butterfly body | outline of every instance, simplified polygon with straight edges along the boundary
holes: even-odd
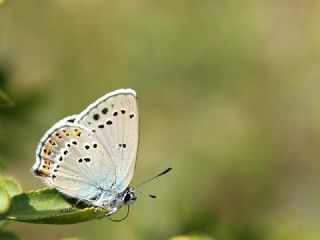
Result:
[[[41,139],[36,152],[36,161],[32,169],[35,176],[42,178],[47,185],[54,187],[59,191],[65,195],[76,199],[96,208],[105,208],[111,214],[126,204],[132,204],[136,199],[134,190],[128,187],[133,176],[137,155],[139,135],[139,116],[137,104],[137,99],[135,91],[131,89],[120,89],[105,95],[87,107],[84,111],[77,115],[70,116],[63,119],[51,127]]]

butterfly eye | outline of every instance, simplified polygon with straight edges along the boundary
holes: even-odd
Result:
[[[127,193],[124,197],[124,200],[123,200],[125,204],[131,204],[135,202],[136,201],[136,197],[134,193],[132,192]]]

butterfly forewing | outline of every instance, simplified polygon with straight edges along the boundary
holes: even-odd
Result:
[[[114,187],[118,192],[122,192],[129,184],[132,178],[136,161],[139,135],[139,118],[136,95],[134,91],[130,89],[121,89],[104,96],[89,106],[86,110],[79,114],[76,120],[79,124],[84,126],[89,129],[92,133],[102,144],[115,165],[115,172],[116,178]]]
[[[69,196],[78,198],[84,200],[88,200],[96,198],[104,190],[108,191],[115,180],[115,166],[99,140],[95,138],[91,132],[78,124],[67,123],[63,122],[54,127],[49,130],[41,141],[37,151],[37,160],[33,168],[35,175],[44,178],[48,184],[56,188],[63,193]]]

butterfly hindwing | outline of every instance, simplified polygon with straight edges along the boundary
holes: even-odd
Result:
[[[115,180],[115,167],[108,154],[99,140],[94,137],[87,129],[82,126],[70,122],[71,116],[55,125],[48,131],[42,139],[37,150],[37,159],[33,169],[35,175],[44,178],[47,184],[56,188],[63,193],[69,196],[89,201],[101,193],[101,190],[106,190],[110,189]]]
[[[134,90],[128,89],[120,89],[104,96],[92,104],[85,110],[77,116],[76,122],[81,125],[89,129],[93,135],[95,137],[99,140],[115,165],[115,174],[116,176],[115,189],[119,192],[123,191],[129,184],[133,176],[136,161],[139,136],[139,117],[136,94]]]

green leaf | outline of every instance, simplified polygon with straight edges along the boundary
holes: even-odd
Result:
[[[67,238],[60,239],[63,240],[86,240],[83,238],[71,237],[70,239],[69,237]]]
[[[16,235],[14,233],[8,232],[0,232],[0,239],[3,240],[20,240],[20,238]]]
[[[1,176],[0,179],[0,187],[4,188],[6,190],[10,197],[12,197],[18,194],[22,193],[22,189],[20,185],[14,178],[5,176]]]
[[[0,214],[4,214],[5,213],[9,210],[10,206],[10,197],[8,193],[3,186],[0,185]]]
[[[214,240],[214,238],[207,236],[202,235],[198,236],[196,235],[193,235],[189,236],[176,236],[169,239],[170,240]]]
[[[93,207],[83,209],[73,208],[69,201],[61,194],[55,189],[48,188],[37,190],[38,191],[32,191],[28,193],[24,193],[17,195],[12,198],[12,206],[9,212],[6,214],[5,219],[10,220],[24,222],[44,224],[70,224],[82,222],[87,221],[94,219],[103,217],[107,212],[105,209],[99,210],[94,214],[95,208]],[[65,210],[72,208],[69,212]]]
[[[0,230],[5,227],[8,223],[8,221],[4,220],[2,221],[0,221]]]
[[[12,99],[4,92],[0,89],[0,107],[13,107],[14,105],[14,103]],[[4,4],[4,0],[0,0],[0,6],[3,2]]]
[[[22,192],[22,188],[21,187],[18,183],[17,181],[10,177],[4,176],[0,176],[0,213],[3,217],[9,210],[11,205],[11,197],[12,197]],[[7,223],[7,221],[0,221],[0,228],[3,228]]]

